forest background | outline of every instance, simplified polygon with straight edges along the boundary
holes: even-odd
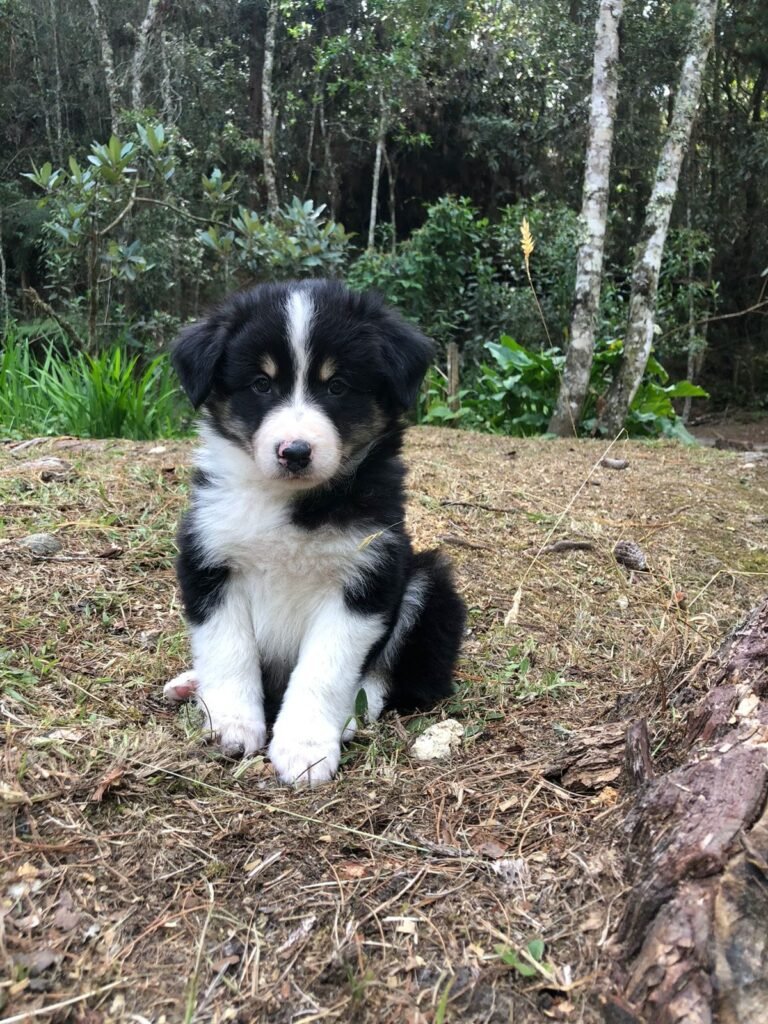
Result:
[[[546,431],[556,400],[571,326],[598,2],[515,0],[314,0],[215,0],[195,4],[174,0],[0,0],[0,419],[4,433],[59,432],[150,437],[183,427],[165,353],[181,323],[196,316],[227,290],[256,281],[333,274],[358,287],[376,286],[438,342],[439,364],[429,378],[418,415],[425,421],[524,434]],[[669,381],[694,380],[710,394],[708,407],[766,408],[768,401],[767,247],[768,143],[768,1],[722,0],[719,6],[691,139],[677,187],[656,300],[653,355],[626,424],[633,434],[683,433],[675,413],[702,391]],[[592,375],[579,431],[592,434],[626,334],[632,267],[689,40],[693,3],[651,0],[625,3],[620,29],[618,88],[606,238]],[[460,390],[449,396],[448,352],[460,352]],[[519,239],[524,218],[534,239],[528,267]]]

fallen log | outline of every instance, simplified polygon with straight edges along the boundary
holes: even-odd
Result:
[[[626,822],[628,838],[626,872],[630,890],[617,933],[619,995],[603,1002],[605,1022],[641,1020],[653,1024],[751,1024],[768,1019],[768,597],[729,635],[718,650],[692,673],[685,685],[704,693],[689,715],[685,740],[687,761],[678,768],[642,784]],[[638,760],[630,749],[638,737],[628,737],[628,759]]]

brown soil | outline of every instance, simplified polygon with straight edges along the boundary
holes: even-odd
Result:
[[[689,426],[690,433],[701,443],[713,445],[718,441],[735,441],[758,448],[768,447],[768,415],[745,415],[732,417],[726,413],[721,416],[711,416]]]
[[[611,989],[612,932],[623,908],[623,818],[628,799],[618,773],[565,770],[584,728],[621,736],[621,724],[647,714],[656,770],[676,764],[687,695],[677,682],[768,589],[768,462],[733,453],[660,444],[620,443],[609,453],[630,463],[622,471],[598,466],[605,444],[526,441],[420,428],[410,433],[410,525],[419,546],[441,544],[452,556],[471,611],[457,696],[431,715],[402,720],[392,716],[365,731],[348,750],[340,780],[312,793],[278,787],[263,757],[234,763],[203,743],[195,711],[164,706],[160,686],[188,663],[172,563],[174,525],[184,501],[190,445],[62,440],[6,449],[0,456],[3,539],[0,543],[0,703],[5,721],[0,746],[0,1014],[63,1021],[361,1021],[370,1022],[599,1020],[599,997]],[[457,717],[465,728],[462,747],[449,763],[421,764],[408,757],[414,734],[441,717]],[[630,572],[611,555],[619,540],[633,540],[647,557],[650,573]],[[37,559],[17,541],[40,531],[54,533],[64,546],[53,558]],[[34,465],[44,455],[65,459],[72,468]]]

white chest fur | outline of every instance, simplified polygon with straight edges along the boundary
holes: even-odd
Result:
[[[208,484],[197,489],[192,512],[197,542],[206,562],[212,565],[226,565],[230,570],[227,601],[237,602],[251,623],[260,655],[292,664],[296,662],[303,637],[325,604],[340,597],[344,589],[378,560],[377,545],[366,544],[366,529],[323,526],[311,530],[293,525],[285,489],[272,488],[256,477],[246,453],[208,444],[199,454],[198,463],[210,479]]]

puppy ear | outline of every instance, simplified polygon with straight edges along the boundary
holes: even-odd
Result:
[[[381,351],[384,377],[388,385],[388,391],[394,402],[403,411],[408,410],[415,400],[423,378],[433,359],[435,352],[434,343],[417,329],[392,310],[386,310],[384,314]]]
[[[184,329],[176,342],[171,354],[171,360],[183,388],[196,410],[209,396],[213,388],[215,372],[219,361],[223,353],[226,331],[222,325],[214,322],[210,319],[205,319]]]

